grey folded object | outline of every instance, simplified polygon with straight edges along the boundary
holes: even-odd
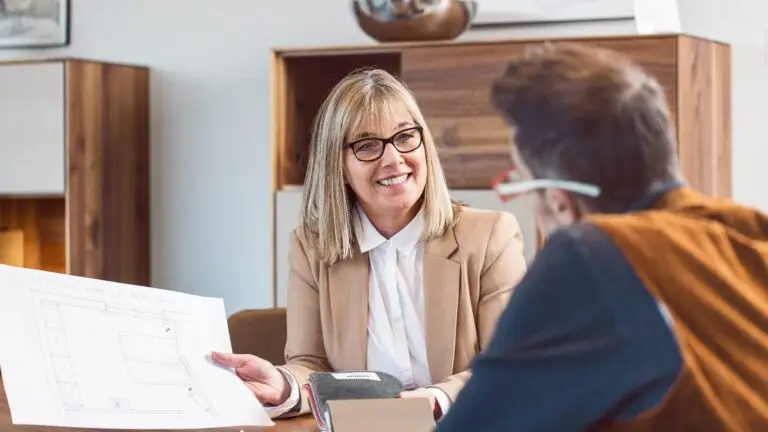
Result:
[[[327,402],[331,400],[374,399],[399,398],[400,393],[404,391],[404,386],[398,379],[391,375],[383,372],[359,371],[351,372],[320,372],[312,373],[304,387],[309,396],[312,412],[321,430],[325,431],[330,426],[326,424],[328,413]]]

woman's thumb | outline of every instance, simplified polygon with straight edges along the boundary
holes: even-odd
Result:
[[[215,362],[220,364],[224,366],[233,367],[238,367],[241,362],[234,354],[223,353],[214,351],[212,351],[211,355],[211,359]]]

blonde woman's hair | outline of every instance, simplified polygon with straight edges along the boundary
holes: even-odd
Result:
[[[422,200],[424,226],[422,237],[425,241],[440,236],[457,222],[461,208],[451,200],[443,171],[438,158],[433,138],[414,97],[404,84],[387,72],[379,69],[360,69],[344,77],[332,90],[323,103],[314,121],[308,166],[305,178],[300,224],[297,230],[298,237],[323,261],[329,264],[351,257],[358,242],[354,231],[353,216],[356,200],[354,192],[345,184],[343,170],[343,148],[351,134],[365,121],[373,121],[379,124],[388,119],[399,109],[405,108],[414,122],[423,128],[423,142],[426,159],[427,175]]]

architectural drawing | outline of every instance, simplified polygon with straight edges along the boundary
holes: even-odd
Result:
[[[203,394],[193,371],[184,355],[184,347],[197,334],[194,320],[184,314],[167,311],[156,312],[117,306],[113,303],[86,300],[33,290],[34,303],[40,315],[38,319],[41,345],[48,356],[52,389],[58,396],[65,416],[100,413],[128,415],[149,415],[210,417],[211,423],[215,423],[216,410]],[[109,371],[112,381],[107,385],[94,377],[88,370],[100,364],[120,365]],[[102,350],[110,358],[94,358],[98,350],[81,348],[83,344],[112,347]]]
[[[214,363],[210,357],[211,351],[230,352],[231,346],[223,300],[164,290],[0,264],[0,328],[14,330],[0,332],[3,381],[13,424],[77,428],[136,430],[202,429],[274,425],[267,412],[233,370]]]

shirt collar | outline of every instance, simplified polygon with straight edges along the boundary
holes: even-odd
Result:
[[[358,205],[356,209],[358,217],[354,218],[354,226],[360,249],[363,254],[384,244],[388,244],[394,246],[401,254],[408,255],[413,251],[420,240],[424,225],[423,210],[422,207],[410,223],[388,240],[381,235],[372,223],[360,206]]]
[[[686,186],[683,182],[677,181],[671,181],[658,186],[660,187],[655,188],[631,205],[629,209],[630,212],[637,211],[642,211],[649,210],[655,207],[661,197],[672,190]]]

